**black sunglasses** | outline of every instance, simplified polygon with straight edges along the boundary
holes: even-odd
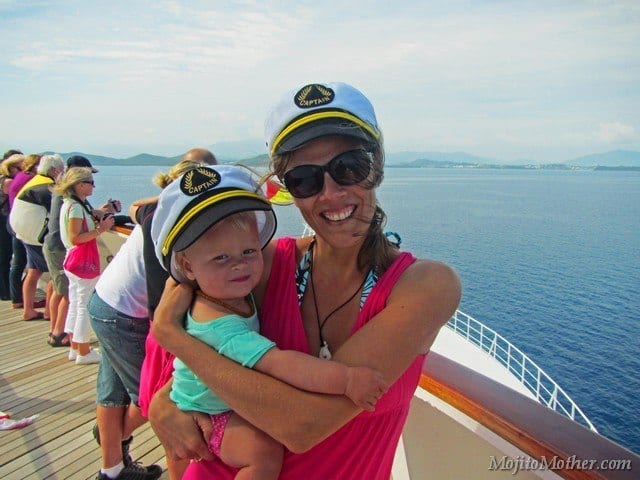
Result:
[[[93,180],[89,181],[81,181],[81,183],[93,185],[91,186],[95,186],[95,184]]]
[[[344,186],[355,185],[367,178],[371,170],[372,154],[364,149],[356,149],[341,153],[324,165],[300,165],[286,172],[283,176],[283,181],[288,191],[296,198],[307,198],[317,194],[324,188],[324,175],[326,171],[337,184]]]

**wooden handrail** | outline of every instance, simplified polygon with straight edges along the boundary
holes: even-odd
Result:
[[[434,352],[430,352],[424,364],[420,385],[424,389],[478,422],[533,458],[542,461],[544,457],[548,464],[556,456],[573,467],[553,471],[564,478],[571,479],[623,479],[640,478],[640,456],[577,423],[499,383]],[[599,468],[603,462],[612,460],[629,461],[630,470],[604,470]],[[593,461],[593,467],[589,469],[579,469],[582,460]]]
[[[124,235],[129,236],[132,230],[132,226],[126,225],[116,225],[112,227],[112,230],[116,232]]]

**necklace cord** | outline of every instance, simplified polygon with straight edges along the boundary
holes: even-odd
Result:
[[[319,332],[320,347],[326,344],[322,334],[322,330],[328,319],[352,301],[359,291],[363,288],[367,278],[366,274],[364,279],[357,289],[352,293],[348,299],[329,313],[321,323],[318,306],[315,286],[313,280],[313,261],[314,253],[312,249],[310,260],[310,273],[309,278],[312,291],[314,306]],[[313,242],[310,247],[313,248]]]

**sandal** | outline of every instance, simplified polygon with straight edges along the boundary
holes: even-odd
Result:
[[[68,340],[68,334],[65,332],[63,332],[59,335],[55,335],[50,332],[47,342],[51,347],[69,347],[70,344]]]

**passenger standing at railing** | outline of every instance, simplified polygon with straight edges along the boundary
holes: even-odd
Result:
[[[13,254],[10,269],[10,292],[12,303],[12,308],[19,309],[23,309],[23,297],[22,292],[23,274],[26,267],[27,261],[26,249],[22,241],[17,238],[14,231],[10,229],[12,236],[12,244]],[[31,154],[23,157],[22,166],[21,171],[16,173],[9,187],[9,200],[10,208],[12,208],[15,198],[19,191],[35,174],[41,155],[37,154]],[[29,313],[35,316],[34,309],[44,306],[44,301],[35,305],[28,306]]]
[[[92,169],[85,167],[75,167],[67,170],[53,191],[64,198],[60,213],[60,233],[62,241],[68,251],[75,246],[96,240],[102,233],[110,229],[114,224],[113,215],[105,214],[98,220],[94,220],[93,213],[86,200],[93,192],[95,186]],[[69,359],[75,361],[79,365],[100,362],[100,354],[90,348],[90,333],[91,329],[87,309],[87,304],[98,278],[83,278],[65,269],[65,273],[69,281],[69,307],[64,331],[71,335],[71,347],[69,351]]]
[[[44,239],[43,252],[46,260],[53,285],[53,289],[49,303],[49,309],[51,321],[51,329],[48,342],[52,347],[67,347],[71,345],[67,334],[64,330],[69,305],[68,292],[69,282],[63,268],[63,264],[66,254],[66,249],[60,236],[60,212],[63,201],[62,197],[54,194],[52,198],[48,226],[48,232]],[[86,157],[78,155],[73,155],[67,159],[66,166],[67,170],[76,167],[88,167],[94,174],[98,172]],[[105,212],[116,214],[115,206],[108,203],[102,207],[101,211],[93,211],[94,218],[101,215]]]
[[[38,312],[33,307],[35,300],[38,282],[44,272],[48,272],[48,267],[43,254],[42,246],[47,229],[49,212],[51,207],[52,189],[60,175],[64,170],[64,164],[61,156],[57,154],[48,154],[42,156],[38,163],[37,174],[20,189],[14,200],[10,215],[10,224],[18,239],[23,242],[27,258],[26,273],[22,286],[24,309],[22,316],[23,320],[49,320],[49,307],[48,303],[52,292],[52,283],[47,281],[46,292],[45,313]]]
[[[315,238],[284,238],[270,243],[264,250],[265,272],[254,294],[260,306],[261,333],[277,343],[279,348],[299,350],[350,365],[364,365],[381,372],[392,386],[377,404],[375,412],[363,412],[344,396],[314,394],[302,391],[226,359],[185,332],[181,322],[192,301],[193,290],[186,285],[168,281],[152,327],[155,337],[243,418],[288,448],[280,479],[388,480],[397,445],[420,374],[423,360],[439,330],[455,311],[461,295],[458,277],[447,265],[430,260],[418,260],[389,242],[383,232],[385,216],[376,199],[376,189],[383,177],[383,140],[372,105],[361,92],[343,83],[307,85],[287,93],[268,115],[264,133],[271,158],[272,171],[284,182],[306,222],[315,232]],[[184,479],[232,479],[237,473],[212,456],[207,444],[211,433],[207,418],[181,412],[168,400],[168,387],[156,394],[149,410],[152,424],[171,458],[207,459],[189,465]]]
[[[8,150],[3,156],[2,162],[0,165],[0,300],[11,300],[10,285],[10,269],[13,250],[12,241],[12,236],[8,228],[8,218],[10,210],[9,193],[10,185],[17,173],[21,171],[24,156],[17,150]]]
[[[98,480],[140,478],[150,480],[161,475],[162,469],[157,465],[141,466],[132,460],[129,451],[135,429],[147,421],[140,408],[145,382],[139,385],[143,360],[154,363],[146,366],[153,371],[162,371],[168,354],[160,349],[151,337],[147,338],[150,319],[159,299],[166,276],[156,257],[151,244],[151,256],[148,255],[145,240],[157,202],[157,197],[135,201],[129,210],[132,218],[138,223],[98,281],[88,306],[92,326],[100,342],[101,355],[97,386],[96,424],[93,430],[93,434],[101,449],[101,467]],[[153,180],[159,187],[164,188],[185,172],[195,167],[216,162],[212,152],[202,149],[193,149],[186,153],[181,160],[166,173],[157,175]],[[171,472],[176,468],[173,462],[167,461]],[[150,351],[150,357],[145,359],[145,350]]]

